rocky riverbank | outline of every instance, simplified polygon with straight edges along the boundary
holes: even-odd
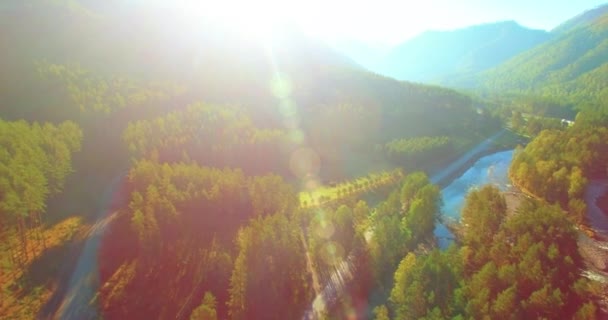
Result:
[[[600,287],[598,299],[602,310],[602,319],[608,319],[608,210],[606,210],[606,200],[608,196],[608,180],[594,180],[590,181],[585,192],[585,201],[587,205],[587,210],[588,226],[594,233],[593,238],[583,236],[579,237],[578,243],[580,252],[585,262],[586,268],[583,272],[583,275],[592,280]]]
[[[608,200],[608,180],[595,180],[590,181],[585,191],[584,199],[587,205],[587,223],[576,226],[580,230],[578,241],[579,252],[584,261],[585,267],[582,271],[582,275],[593,281],[598,288],[598,303],[601,309],[600,319],[608,319],[608,211],[606,207]],[[517,185],[516,181],[510,179],[514,187],[518,189],[525,194],[538,199],[534,194],[522,187]]]
[[[606,214],[608,213],[608,192],[605,192],[603,195],[596,199],[596,203],[599,208]]]

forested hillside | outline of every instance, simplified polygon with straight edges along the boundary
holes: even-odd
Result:
[[[327,169],[335,170],[344,155],[352,150],[365,151],[394,139],[401,139],[424,135],[448,135],[462,138],[463,145],[481,137],[479,133],[496,130],[495,123],[486,115],[478,113],[469,97],[447,89],[400,82],[365,72],[321,43],[291,28],[280,31],[273,40],[271,53],[252,40],[245,40],[227,30],[205,28],[205,22],[200,22],[200,28],[180,29],[179,21],[162,19],[167,13],[141,5],[120,10],[92,11],[98,7],[62,6],[54,2],[29,6],[16,4],[3,23],[7,26],[8,38],[2,76],[17,75],[1,82],[0,92],[4,98],[3,116],[9,119],[19,119],[59,121],[69,119],[86,123],[85,132],[105,121],[113,124],[112,134],[119,135],[128,121],[156,118],[199,102],[241,108],[256,126],[271,130],[292,130],[295,136],[305,133],[308,142],[327,164]],[[362,164],[377,163],[381,166],[389,165],[384,159],[363,159]],[[49,34],[42,43],[36,40],[41,29]],[[182,36],[173,38],[170,32],[179,32]],[[188,41],[194,38],[202,41]]]
[[[608,5],[605,4],[586,11],[562,23],[556,27],[550,32],[558,34],[563,34],[571,31],[574,29],[587,26],[594,23],[597,19],[608,13]]]
[[[608,173],[608,143],[608,136],[606,131],[608,110],[604,106],[592,108],[588,107],[579,113],[573,126],[559,130],[544,130],[525,147],[516,150],[509,174],[514,184],[531,196],[541,201],[543,207],[552,206],[563,213],[570,223],[579,227],[578,239],[579,253],[585,256],[585,269],[592,273],[603,268],[595,266],[594,258],[601,262],[605,257],[601,251],[596,251],[585,240],[588,236],[596,240],[598,245],[605,242],[602,229],[595,224],[593,217],[588,214],[601,203],[596,199],[589,200],[589,195],[593,190],[593,182],[604,181]],[[607,299],[605,283],[596,281],[589,290],[594,300],[599,301],[604,310]],[[592,317],[588,313],[586,317]],[[591,312],[589,308],[586,313]]]
[[[537,196],[546,200],[551,203],[556,203],[569,210],[574,220],[580,223],[584,222],[586,209],[585,205],[582,200],[584,189],[589,179],[600,178],[608,175],[608,132],[607,127],[608,111],[604,107],[593,110],[587,109],[579,114],[573,127],[563,130],[544,130],[529,144],[525,148],[517,150],[510,172],[512,179],[522,187]]]
[[[545,43],[528,51],[524,52],[492,70],[480,75],[478,79],[478,85],[488,93],[508,93],[531,94],[571,104],[595,103],[606,100],[607,94],[606,85],[608,62],[608,18],[605,6],[586,13],[567,22],[552,32],[555,36]]]
[[[43,125],[37,123],[29,124],[24,121],[8,122],[0,120],[0,138],[2,142],[1,182],[2,196],[0,203],[0,213],[5,231],[18,235],[20,240],[20,249],[11,250],[8,259],[23,266],[30,258],[28,239],[26,235],[32,227],[36,227],[43,223],[43,216],[48,198],[62,191],[64,187],[66,177],[72,173],[72,154],[80,150],[82,137],[82,132],[75,123],[65,122],[56,126],[48,123]]]

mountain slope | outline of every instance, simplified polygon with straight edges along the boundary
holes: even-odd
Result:
[[[117,119],[113,124],[118,128],[129,121],[154,118],[169,110],[182,108],[196,102],[245,107],[254,122],[262,128],[280,128],[297,126],[325,162],[324,170],[337,172],[337,176],[348,174],[341,155],[355,150],[364,152],[355,161],[362,162],[354,171],[379,162],[364,163],[374,154],[373,147],[394,139],[427,135],[467,136],[487,124],[485,116],[477,114],[470,97],[444,88],[401,82],[364,71],[349,59],[315,39],[307,37],[294,28],[285,28],[278,31],[267,45],[204,21],[190,22],[180,20],[165,10],[156,10],[151,7],[124,6],[121,10],[100,9],[89,4],[85,10],[71,10],[69,6],[39,4],[35,5],[15,5],[10,15],[0,18],[5,37],[0,46],[5,55],[0,64],[0,116],[7,119],[20,119],[43,121],[67,119],[101,122],[106,118]],[[43,32],[47,36],[42,40],[39,35]]]
[[[539,46],[519,55],[481,76],[481,87],[488,91],[492,91],[539,94],[574,103],[583,100],[591,101],[608,97],[608,22],[608,11],[598,16],[595,10],[588,14],[584,14],[565,23],[557,29],[557,37]],[[591,22],[580,17],[595,17]]]
[[[380,73],[400,79],[423,82],[448,83],[454,82],[453,77],[461,77],[487,69],[497,65],[513,56],[549,39],[550,35],[546,31],[528,29],[519,25],[514,20],[496,23],[479,25],[453,31],[432,31],[426,32],[395,48],[386,56],[378,70]]]
[[[568,32],[576,28],[589,26],[589,25],[594,23],[598,19],[605,15],[608,11],[608,4],[605,4],[584,12],[566,21],[550,31],[555,34],[563,34]]]
[[[274,35],[271,53],[265,46],[226,27],[212,24],[206,21],[186,21],[177,13],[144,4],[136,5],[121,4],[120,10],[100,2],[86,1],[98,5],[85,8],[74,1],[62,1],[22,2],[14,1],[5,3],[6,8],[0,12],[0,28],[5,31],[0,34],[0,49],[4,53],[0,63],[0,103],[2,107],[17,110],[36,109],[49,104],[63,105],[65,101],[42,97],[42,93],[51,93],[59,91],[48,88],[48,80],[39,78],[39,64],[76,65],[102,77],[119,77],[140,82],[163,81],[197,87],[197,92],[189,91],[190,100],[204,95],[207,100],[221,100],[225,103],[238,103],[252,100],[262,92],[268,92],[269,83],[258,79],[271,79],[278,70],[306,70],[311,71],[327,67],[358,69],[353,61],[321,43],[306,36],[294,28],[283,28]],[[27,92],[39,92],[35,96]],[[23,111],[14,118],[23,116]]]

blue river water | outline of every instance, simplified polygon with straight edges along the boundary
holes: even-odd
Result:
[[[508,150],[495,153],[485,156],[476,161],[472,166],[459,177],[454,180],[442,190],[443,205],[441,213],[444,221],[458,221],[460,218],[460,212],[463,206],[466,195],[470,190],[488,184],[492,184],[505,191],[512,187],[508,177],[508,170],[513,157],[513,150]],[[438,224],[434,232],[439,241],[439,246],[444,249],[452,242],[453,236],[449,230],[442,224]]]

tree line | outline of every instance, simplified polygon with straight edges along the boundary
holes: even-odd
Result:
[[[289,174],[285,159],[286,155],[280,150],[285,148],[290,139],[284,130],[273,128],[261,128],[255,125],[249,116],[242,108],[221,106],[198,103],[153,119],[130,122],[124,132],[123,137],[124,141],[135,158],[155,158],[162,162],[174,162],[184,160],[194,160],[199,163],[207,166],[220,167],[227,166],[235,168],[240,168],[250,174],[276,173]]]
[[[565,209],[569,210],[574,221],[580,223],[584,222],[586,206],[582,198],[588,179],[605,176],[607,172],[606,162],[608,161],[608,131],[604,125],[608,124],[600,111],[582,111],[577,117],[574,125],[566,130],[544,130],[524,148],[517,148],[509,173],[512,181],[529,192],[552,203],[558,203]]]
[[[128,77],[116,75],[105,75],[91,71],[78,64],[54,64],[44,61],[36,63],[38,75],[63,93],[65,100],[78,111],[93,114],[109,114],[125,108],[140,107],[166,101],[184,92],[184,88],[174,83],[166,82],[148,82],[138,81]]]
[[[395,139],[386,143],[384,147],[384,151],[387,155],[388,158],[404,166],[413,167],[431,159],[444,158],[454,153],[455,150],[452,139],[447,136],[421,136],[423,137],[418,137],[402,139]]]
[[[46,209],[47,200],[62,191],[64,186],[66,177],[72,173],[72,156],[81,149],[82,132],[74,122],[64,122],[58,125],[47,123],[29,123],[25,121],[19,121],[11,122],[0,119],[0,217],[2,221],[0,228],[1,236],[14,237],[19,237],[20,248],[9,247],[9,252],[12,262],[22,265],[29,260],[32,243],[28,243],[28,231],[43,224],[43,214]],[[40,242],[44,242],[42,237],[38,235],[33,238]],[[44,243],[38,243],[35,245],[44,245]]]

